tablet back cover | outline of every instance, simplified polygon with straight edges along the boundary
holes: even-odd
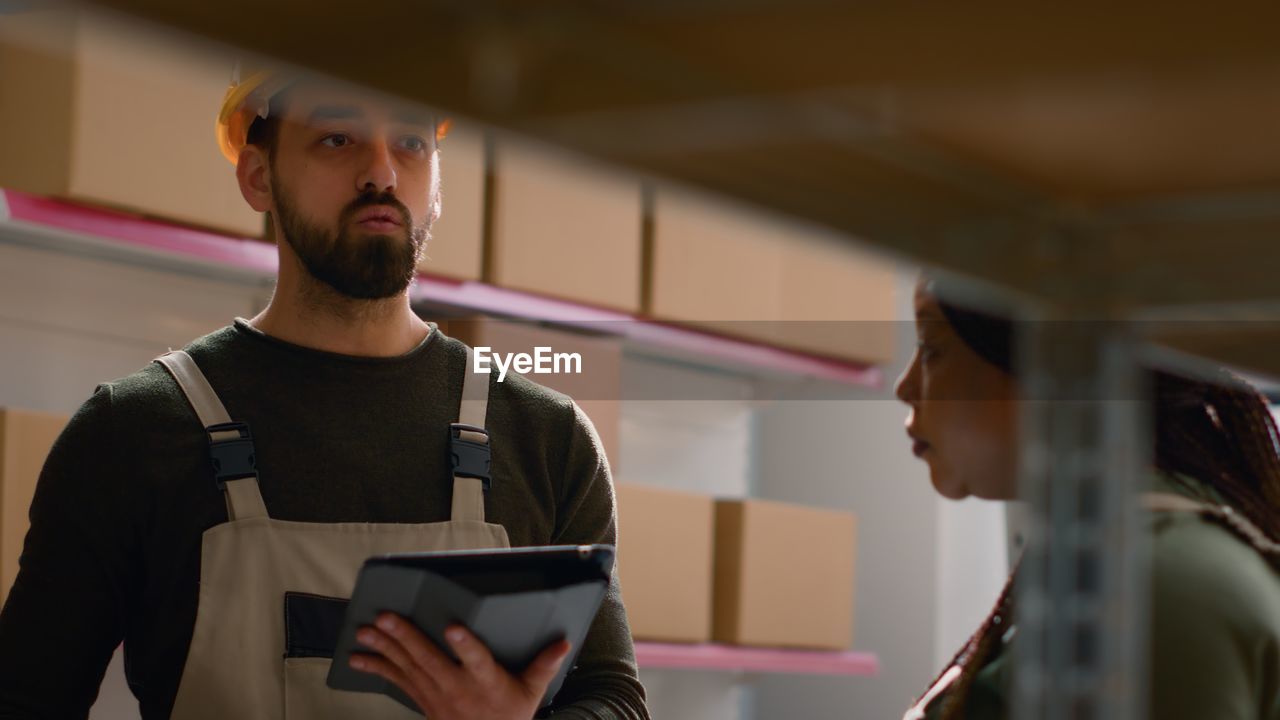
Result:
[[[390,611],[412,620],[447,656],[454,657],[444,639],[444,629],[455,622],[469,628],[492,652],[497,662],[514,674],[520,674],[544,648],[562,638],[571,642],[571,652],[548,687],[541,704],[548,705],[562,686],[608,587],[608,579],[579,582],[553,589],[481,595],[471,592],[457,582],[425,569],[390,565],[368,564],[362,569],[338,639],[327,682],[330,687],[342,690],[383,693],[416,710],[416,704],[395,686],[382,678],[348,667],[351,652],[370,652],[354,640],[359,627],[372,624],[380,612]]]

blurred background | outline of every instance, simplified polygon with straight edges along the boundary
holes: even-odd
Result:
[[[1002,504],[939,499],[911,451],[891,385],[913,352],[912,290],[921,266],[950,268],[976,296],[1022,307],[1066,306],[1091,317],[1143,320],[1142,333],[1186,363],[1203,356],[1235,363],[1263,382],[1276,367],[1273,229],[1280,218],[1280,56],[1266,7],[1198,11],[1166,6],[1122,10],[1088,3],[1069,12],[993,2],[984,8],[804,2],[541,3],[537,5],[366,2],[331,19],[321,8],[281,2],[48,4],[0,1],[0,398],[6,433],[0,581],[12,583],[35,471],[55,433],[98,383],[130,374],[164,351],[260,310],[270,297],[276,254],[214,141],[214,120],[237,59],[262,54],[449,115],[454,126],[441,148],[444,207],[412,291],[415,309],[455,337],[500,349],[569,348],[585,356],[583,377],[545,380],[580,401],[601,433],[619,486],[620,572],[654,718],[897,718],[987,614],[1021,542],[1022,511]],[[99,720],[137,718],[118,652],[91,717]]]

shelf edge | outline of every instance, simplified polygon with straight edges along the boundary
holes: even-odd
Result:
[[[680,669],[764,673],[848,676],[877,676],[880,668],[878,657],[871,653],[851,651],[817,651],[702,644],[688,645],[640,641],[634,644],[639,669]]]

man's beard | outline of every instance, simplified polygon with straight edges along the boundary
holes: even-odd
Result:
[[[429,225],[414,226],[409,210],[391,193],[370,192],[361,195],[344,208],[339,217],[336,233],[309,222],[296,213],[289,194],[277,185],[275,195],[277,215],[283,235],[310,275],[342,295],[353,299],[372,300],[392,297],[404,291],[413,279],[420,254],[429,236]],[[393,208],[399,215],[401,230],[395,235],[369,234],[353,235],[349,230],[357,213],[362,209],[378,205]]]

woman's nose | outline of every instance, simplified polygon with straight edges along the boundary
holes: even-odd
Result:
[[[910,404],[918,398],[918,368],[919,364],[918,353],[912,355],[911,361],[896,381],[894,391],[896,397],[904,403]]]

